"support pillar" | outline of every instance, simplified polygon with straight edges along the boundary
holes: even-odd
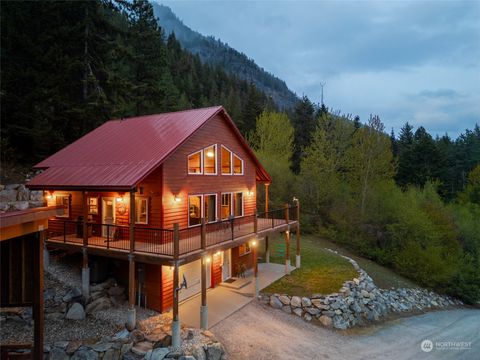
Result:
[[[258,243],[257,241],[258,237],[258,219],[257,212],[255,209],[254,214],[254,230],[255,238],[252,242],[253,265],[254,269],[254,282],[255,280],[254,289],[254,297],[258,299],[259,293],[258,268],[258,253],[257,255]]]
[[[208,317],[207,294],[207,287],[206,268],[207,264],[205,260],[206,252],[206,227],[204,218],[202,218],[201,229],[201,245],[203,253],[201,260],[201,296],[200,319],[200,327],[203,331],[208,329]]]
[[[301,247],[300,220],[300,203],[298,199],[296,199],[296,207],[297,205],[296,214],[297,221],[296,236],[296,268],[300,268],[301,264]]]
[[[129,264],[129,282],[128,280],[129,288],[128,294],[129,306],[127,316],[127,329],[131,331],[136,327],[136,320],[135,297],[135,262],[134,258],[135,242],[135,226],[134,228],[135,220],[135,189],[130,189],[129,208],[129,232],[130,248],[130,252],[128,256]]]
[[[84,299],[88,299],[90,294],[90,290],[89,286],[90,282],[90,270],[88,264],[88,244],[87,221],[88,212],[87,201],[87,192],[83,191],[82,194],[82,199],[83,225],[82,223],[83,229],[83,246],[82,251],[83,255],[82,278],[82,295]]]
[[[180,326],[178,306],[179,304],[178,294],[179,290],[179,265],[178,261],[179,255],[179,226],[177,222],[174,226],[174,259],[173,282],[173,308],[172,331],[172,346],[174,350],[180,349],[181,345]]]
[[[268,219],[269,203],[269,183],[265,183],[265,214],[267,219]],[[270,254],[269,239],[267,235],[265,238],[265,259],[266,263],[270,263]]]
[[[289,226],[287,226],[287,230],[285,232],[285,272],[288,276],[290,273],[290,264],[291,266],[290,259],[290,230]],[[287,225],[289,224],[289,204],[285,205],[285,218]]]
[[[265,238],[265,261],[266,263],[270,263],[270,253],[269,242],[269,238],[267,235]]]
[[[44,270],[47,270],[49,266],[50,262],[50,259],[49,252],[45,244],[43,244],[43,262]]]
[[[34,334],[33,359],[43,359],[44,337],[44,272],[43,255],[41,249],[43,248],[44,238],[44,231],[42,231],[37,233],[34,239],[35,243],[33,252],[34,256],[34,267],[33,296],[32,313],[34,321]]]

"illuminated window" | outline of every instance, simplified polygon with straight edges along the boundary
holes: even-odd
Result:
[[[230,193],[223,193],[221,199],[221,219],[224,220],[229,218],[232,214],[232,194]]]
[[[243,175],[243,160],[239,158],[236,154],[233,154],[233,164],[234,174],[237,175]]]
[[[198,152],[192,154],[188,156],[188,174],[202,174],[202,151],[198,151]]]
[[[222,145],[221,157],[222,175],[231,175],[232,173],[232,152],[223,146]]]
[[[136,223],[141,224],[148,224],[148,198],[136,198],[135,201],[135,209]]]
[[[189,210],[188,217],[188,225],[191,226],[200,225],[201,223],[202,211],[202,195],[190,195],[188,198],[188,212]]]
[[[237,217],[243,216],[243,193],[241,192],[239,192],[234,194],[234,216]]]
[[[59,206],[63,207],[63,215],[57,215],[57,217],[63,217],[68,218],[70,214],[70,195],[56,195],[56,205]]]
[[[251,252],[250,244],[248,242],[239,246],[239,255],[241,256],[247,254]]]
[[[215,222],[217,217],[217,195],[215,194],[207,194],[209,195],[204,195],[204,212],[205,220],[207,223],[211,222]]]
[[[203,165],[204,163],[204,174],[216,175],[217,173],[216,165],[217,151],[217,147],[216,145],[212,145],[206,148],[205,148],[203,152],[204,156]]]

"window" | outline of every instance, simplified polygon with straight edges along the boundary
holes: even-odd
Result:
[[[135,214],[136,220],[135,222],[139,224],[148,224],[148,200],[149,199],[140,197],[135,199]]]
[[[201,174],[203,173],[202,164],[202,151],[201,150],[188,156],[188,174]]]
[[[230,193],[224,193],[223,195],[222,193],[221,204],[221,219],[224,220],[229,218],[232,214],[232,194]]]
[[[68,218],[70,214],[70,195],[56,195],[56,205],[59,206],[63,207],[64,212],[63,215],[57,215],[57,217],[63,217]]]
[[[189,211],[188,218],[188,225],[191,226],[201,225],[202,211],[202,195],[190,195],[188,198]]]
[[[204,163],[204,174],[211,175],[216,175],[217,173],[216,165],[217,151],[217,147],[216,145],[212,145],[206,148],[205,148],[203,152],[204,156],[203,165]]]
[[[250,244],[248,242],[239,246],[239,254],[240,256],[245,255],[251,252]]]
[[[232,173],[232,152],[223,146],[222,145],[221,157],[222,175],[231,175]]]
[[[88,214],[95,215],[99,214],[98,213],[98,197],[88,197],[87,200],[88,210]]]
[[[234,194],[234,216],[237,217],[243,216],[243,193],[241,192],[239,192]]]
[[[207,223],[211,222],[215,222],[217,217],[217,195],[215,194],[207,194],[209,195],[204,195],[204,212],[205,220]]]
[[[243,175],[243,160],[240,158],[235,154],[233,154],[233,163],[234,175]]]

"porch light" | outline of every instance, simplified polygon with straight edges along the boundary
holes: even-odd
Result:
[[[298,202],[298,198],[294,196],[293,198],[293,202],[296,203]]]
[[[174,194],[174,202],[181,202],[181,198],[179,194]]]
[[[214,254],[214,256],[218,256],[222,253],[219,251],[218,251]]]
[[[257,241],[256,240],[252,240],[250,244],[251,244],[252,247],[256,247],[257,243]]]
[[[252,190],[248,190],[247,193],[248,196],[250,197],[254,195],[254,192]]]
[[[48,191],[46,197],[47,200],[51,200],[53,197],[52,192]]]
[[[172,266],[169,267],[170,271],[173,271],[174,267]]]
[[[205,261],[207,264],[211,262],[211,258],[212,257],[208,256],[206,258],[205,256]]]
[[[120,196],[116,198],[116,201],[119,202],[123,202],[123,197],[120,197]]]
[[[288,235],[290,232],[291,231],[287,230],[284,232]]]

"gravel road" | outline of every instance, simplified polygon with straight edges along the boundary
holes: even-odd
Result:
[[[260,360],[275,359],[389,359],[480,359],[480,310],[468,309],[458,309],[433,312],[390,321],[367,328],[354,329],[343,332],[330,330],[313,325],[293,316],[257,303],[252,302],[216,325],[211,330],[225,346],[231,360],[254,359]],[[451,344],[442,344],[450,348],[440,350],[438,342],[471,342],[470,349],[452,349]],[[433,341],[433,349],[429,352],[423,352],[420,346],[424,339]]]

